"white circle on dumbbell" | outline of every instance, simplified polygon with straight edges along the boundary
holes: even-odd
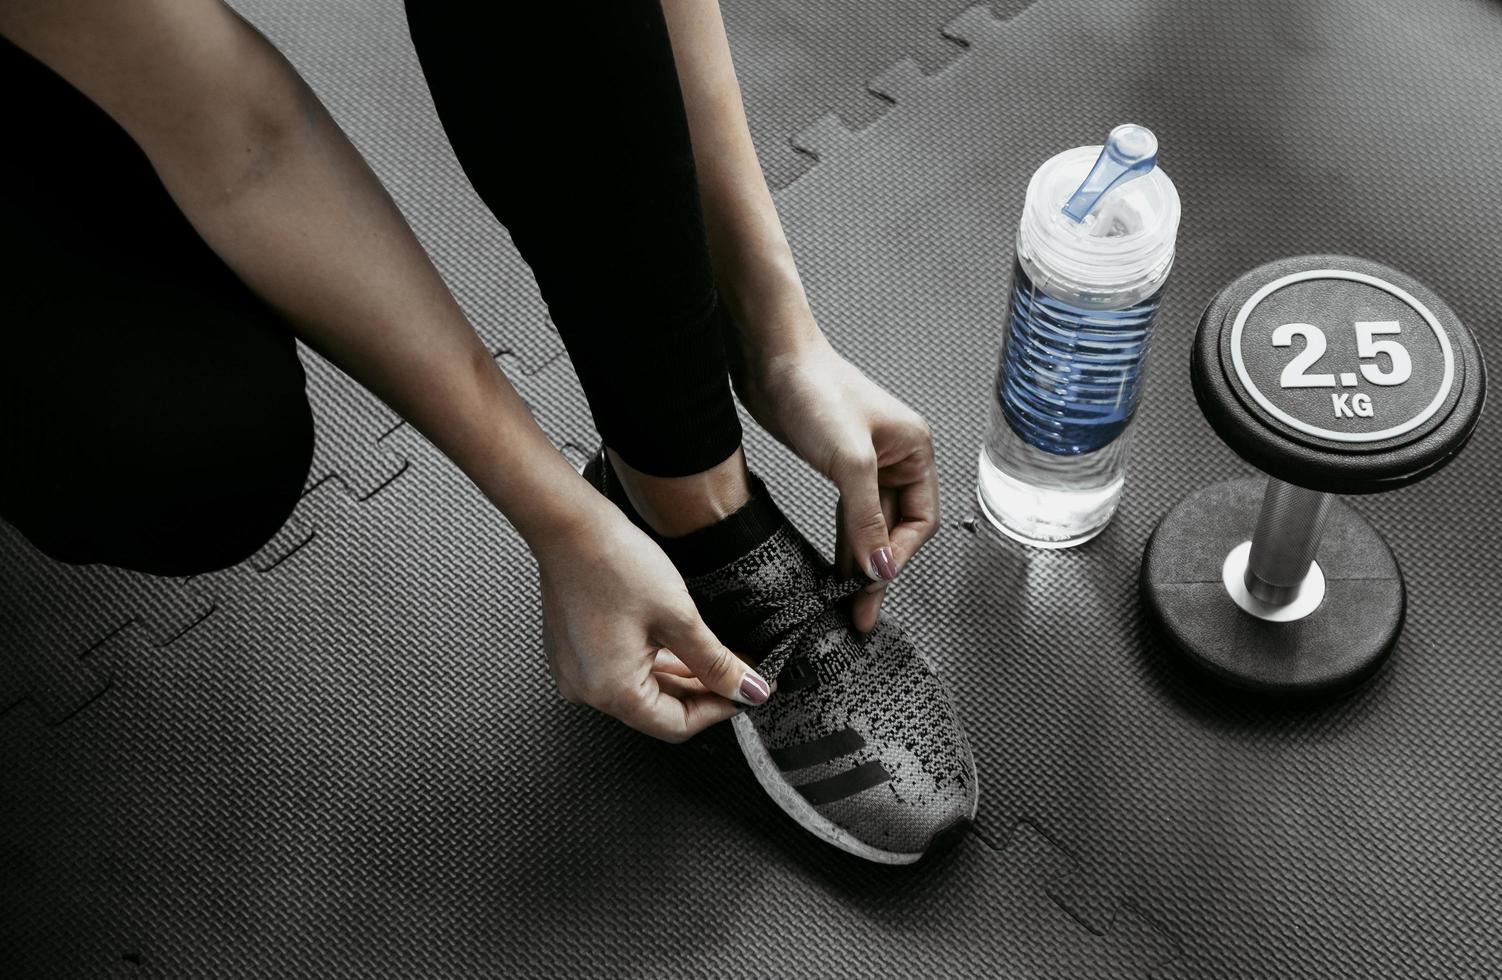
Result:
[[[1449,338],[1436,317],[1423,303],[1402,288],[1377,277],[1357,272],[1337,269],[1318,269],[1294,273],[1275,280],[1258,289],[1240,309],[1233,323],[1230,344],[1233,364],[1237,375],[1253,400],[1274,418],[1297,430],[1319,438],[1352,443],[1376,442],[1402,435],[1420,426],[1435,414],[1445,402],[1454,383],[1455,361]],[[1381,430],[1347,432],[1320,427],[1296,417],[1272,402],[1253,381],[1244,361],[1241,345],[1245,325],[1249,316],[1267,296],[1291,284],[1314,279],[1341,279],[1365,284],[1388,293],[1418,313],[1433,332],[1443,353],[1443,375],[1436,395],[1422,410],[1402,423]],[[1340,386],[1349,387],[1356,385],[1356,376],[1351,371],[1340,375]]]
[[[1326,591],[1326,579],[1318,561],[1311,561],[1307,573],[1296,594],[1290,601],[1281,604],[1267,602],[1253,595],[1246,586],[1246,574],[1250,559],[1252,543],[1249,539],[1230,551],[1222,564],[1222,582],[1231,599],[1245,612],[1264,620],[1274,622],[1292,622],[1306,617],[1321,605]]]

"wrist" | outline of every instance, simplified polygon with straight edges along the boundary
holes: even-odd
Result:
[[[744,243],[715,249],[715,275],[721,297],[738,332],[763,340],[778,340],[793,345],[804,341],[817,332],[794,260],[785,242],[764,244]]]
[[[571,553],[597,535],[602,522],[611,519],[614,509],[605,498],[569,467],[568,472],[539,485],[526,506],[506,509],[507,515],[539,562],[544,562],[555,554]]]
[[[813,316],[795,269],[789,259],[785,265],[773,260],[755,269],[740,266],[730,273],[717,275],[721,295],[733,333],[725,338],[732,379],[738,391],[761,386],[788,362],[817,352],[827,346],[827,341]]]
[[[739,390],[744,387],[765,389],[795,365],[818,357],[832,349],[805,304],[800,308],[765,311],[746,329],[737,324],[736,336],[727,342],[733,380]]]
[[[513,421],[504,414],[490,415],[495,421],[483,427],[483,436],[448,454],[516,530],[539,561],[546,554],[557,550],[562,542],[581,539],[600,519],[600,512],[608,502],[588,483],[537,427],[530,415]]]

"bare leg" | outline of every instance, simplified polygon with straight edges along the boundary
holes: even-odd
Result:
[[[666,537],[679,537],[714,523],[736,511],[751,498],[744,451],[738,446],[729,458],[707,470],[687,476],[663,477],[647,475],[631,467],[612,450],[607,450],[611,464],[620,480],[632,505],[653,530]]]

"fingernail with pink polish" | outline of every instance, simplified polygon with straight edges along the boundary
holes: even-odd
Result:
[[[890,547],[881,547],[871,553],[871,566],[879,578],[886,581],[891,581],[897,576],[898,570],[891,551]]]
[[[769,697],[771,692],[767,682],[754,671],[747,671],[743,676],[736,700],[754,706],[764,704]]]

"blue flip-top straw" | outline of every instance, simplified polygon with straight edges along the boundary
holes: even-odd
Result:
[[[1122,124],[1111,131],[1096,161],[1085,179],[1060,210],[1078,224],[1094,210],[1104,196],[1117,186],[1150,172],[1156,164],[1158,145],[1155,135],[1147,128],[1133,124]]]

